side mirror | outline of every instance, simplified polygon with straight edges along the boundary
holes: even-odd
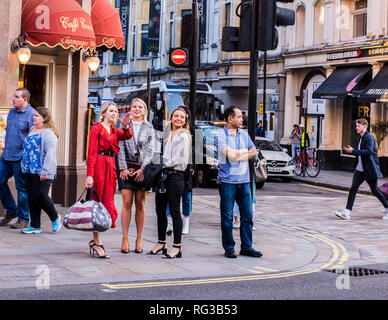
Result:
[[[282,152],[288,153],[288,149],[286,148],[281,149],[284,151]]]

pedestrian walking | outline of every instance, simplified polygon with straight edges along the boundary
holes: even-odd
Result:
[[[297,156],[297,151],[300,147],[301,143],[301,137],[299,128],[297,124],[294,124],[293,129],[289,137],[291,140],[291,147],[292,157],[294,160]]]
[[[122,194],[123,206],[121,213],[121,222],[123,235],[121,249],[121,253],[129,253],[129,247],[128,234],[130,223],[132,216],[132,206],[135,201],[135,220],[137,231],[137,235],[135,249],[135,253],[142,253],[143,249],[142,240],[146,214],[145,207],[147,192],[142,186],[144,179],[144,169],[152,160],[154,149],[154,128],[147,120],[148,112],[146,102],[136,97],[131,103],[129,112],[131,117],[130,128],[133,134],[131,139],[119,142],[120,150],[118,154],[118,165],[120,172],[118,182]],[[132,174],[128,170],[128,161],[140,164],[140,168]]]
[[[164,132],[163,151],[163,168],[161,174],[161,179],[165,179],[164,183],[165,189],[165,193],[157,192],[155,199],[158,229],[158,242],[148,254],[154,255],[162,251],[165,255],[162,257],[169,259],[182,257],[182,248],[181,244],[182,228],[182,219],[180,209],[180,203],[184,187],[184,173],[189,162],[191,150],[191,140],[189,116],[184,107],[180,106],[173,111]],[[169,206],[173,224],[173,234],[174,242],[172,248],[167,252],[166,236],[167,224],[167,203]]]
[[[351,215],[351,212],[357,192],[361,184],[365,181],[367,182],[374,196],[376,196],[385,208],[385,215],[381,218],[388,219],[388,201],[380,190],[377,185],[377,179],[383,177],[379,167],[378,150],[376,142],[372,134],[367,131],[368,125],[368,121],[364,118],[357,120],[356,121],[356,131],[360,136],[357,148],[349,146],[344,147],[345,152],[356,156],[356,169],[353,176],[352,185],[348,197],[346,207],[345,209],[334,212],[336,216],[342,219],[349,220]]]
[[[240,228],[241,248],[240,255],[244,255],[254,257],[261,257],[262,253],[255,250],[252,246],[252,233],[253,221],[252,202],[250,186],[250,176],[248,160],[258,155],[256,148],[246,131],[240,129],[243,120],[241,110],[236,107],[230,107],[225,110],[224,115],[227,123],[223,130],[216,136],[216,144],[219,162],[219,172],[218,177],[220,181],[219,189],[221,201],[220,205],[221,215],[222,244],[225,251],[225,256],[229,258],[237,258],[234,248],[235,244],[233,236],[233,209],[235,200],[239,207],[241,217]]]
[[[34,113],[33,122],[33,126],[24,140],[23,155],[21,163],[21,168],[25,179],[31,220],[30,226],[22,229],[21,232],[25,234],[37,234],[41,233],[41,211],[44,210],[49,217],[52,223],[52,232],[56,232],[60,230],[61,226],[61,216],[58,214],[53,202],[49,195],[49,191],[53,181],[56,176],[57,166],[56,154],[58,137],[59,136],[49,109],[42,107],[38,107]]]
[[[28,197],[25,183],[21,169],[21,163],[23,152],[23,148],[24,140],[33,125],[34,110],[29,103],[30,93],[26,88],[18,88],[14,93],[12,101],[13,107],[9,112],[7,119],[7,123],[5,141],[5,146],[0,158],[0,199],[6,211],[6,215],[0,222],[0,226],[4,226],[10,223],[15,218],[19,219],[11,228],[22,229],[29,225],[29,216]],[[8,180],[14,176],[17,193],[17,206],[8,185]]]
[[[89,146],[87,162],[87,175],[85,183],[86,188],[94,187],[101,201],[111,216],[112,220],[112,228],[116,227],[115,222],[118,215],[114,202],[114,196],[116,189],[116,177],[115,156],[119,151],[119,140],[126,140],[132,138],[132,133],[129,127],[130,117],[129,113],[122,119],[118,119],[124,129],[122,131],[113,125],[117,122],[118,116],[118,110],[117,105],[111,102],[106,102],[101,106],[100,122],[94,125],[91,129],[89,139]],[[93,239],[88,243],[94,253],[95,251],[99,258],[110,258],[106,253],[101,241],[100,232],[93,232]]]

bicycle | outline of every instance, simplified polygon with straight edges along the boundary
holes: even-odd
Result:
[[[314,158],[316,157],[310,158],[309,153],[308,151],[307,153],[305,149],[300,150],[299,148],[298,153],[298,155],[294,161],[295,168],[294,171],[297,176],[301,176],[302,174],[307,173],[308,176],[313,178],[318,176],[321,167],[319,161]],[[315,155],[315,149],[307,149],[307,150],[312,150]]]

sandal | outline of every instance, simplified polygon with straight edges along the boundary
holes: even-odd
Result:
[[[173,256],[171,256],[167,253],[162,257],[165,259],[181,258],[182,256],[182,252],[181,245],[177,246],[179,245],[173,245],[173,248],[179,248],[179,250],[177,254]]]
[[[90,244],[88,244],[90,249],[90,253],[89,254],[93,253],[92,252],[92,247],[96,244],[93,238],[89,243]]]
[[[93,257],[94,255],[95,251],[99,259],[100,258],[104,259],[108,259],[111,257],[106,254],[105,249],[103,245],[99,245],[95,244],[92,246],[93,252]],[[101,248],[103,251],[100,255],[99,250],[96,250],[96,248]]]
[[[155,252],[151,250],[151,251],[146,254],[152,255],[155,255],[159,253],[161,250],[163,254],[166,254],[167,252],[166,241],[158,241],[158,244],[163,244],[163,245],[160,249]]]

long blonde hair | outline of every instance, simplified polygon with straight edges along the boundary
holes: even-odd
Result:
[[[148,117],[148,111],[147,104],[142,99],[138,98],[134,98],[131,103],[129,107],[130,111],[132,107],[135,102],[137,102],[141,104],[145,109],[145,113],[143,118],[143,122],[146,123],[148,123],[147,119]]]
[[[109,102],[104,102],[101,107],[100,113],[100,117],[99,121],[100,123],[104,121],[105,116],[104,115],[110,106],[113,105],[116,109],[118,111],[118,107],[115,103],[111,102],[107,101]],[[117,115],[115,121],[119,120],[118,119],[118,113],[117,111]]]
[[[43,124],[45,128],[47,128],[51,129],[56,136],[59,137],[58,131],[57,130],[55,126],[51,111],[47,108],[43,107],[37,107],[36,110],[43,118],[44,119],[44,123]]]

